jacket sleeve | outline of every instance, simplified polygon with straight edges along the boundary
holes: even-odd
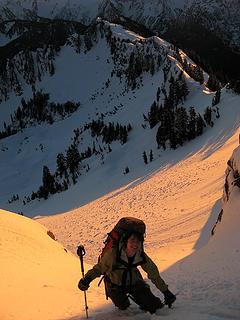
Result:
[[[146,253],[144,253],[146,261],[147,262],[141,265],[141,266],[143,270],[147,273],[148,277],[155,285],[158,289],[162,292],[166,291],[168,288],[167,284],[165,282],[161,277],[158,269],[155,263],[148,257]]]
[[[115,255],[115,253],[113,249],[108,250],[105,254],[96,265],[94,265],[92,269],[91,269],[86,273],[85,278],[88,278],[90,282],[94,280],[96,278],[101,276],[102,275],[106,273],[104,272],[111,271],[112,269],[113,263]]]

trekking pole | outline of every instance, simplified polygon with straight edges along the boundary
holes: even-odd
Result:
[[[86,253],[83,245],[79,245],[77,249],[77,255],[78,255],[80,259],[80,263],[81,267],[82,276],[84,279],[84,272],[83,257],[85,254]],[[88,318],[88,311],[87,300],[86,291],[84,291],[85,307],[86,314],[86,318]]]

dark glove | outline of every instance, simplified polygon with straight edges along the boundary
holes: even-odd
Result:
[[[176,299],[176,297],[171,291],[167,289],[167,290],[163,292],[165,302],[166,306],[167,304],[169,308],[171,307],[172,303],[174,303]]]
[[[90,282],[88,278],[84,278],[80,279],[80,280],[78,284],[78,288],[82,291],[84,291],[88,290]]]

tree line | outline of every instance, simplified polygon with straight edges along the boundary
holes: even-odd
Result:
[[[202,68],[197,64],[195,65],[187,61],[186,57],[182,57],[178,48],[177,47],[173,47],[173,49],[175,52],[175,57],[180,63],[184,71],[193,79],[201,84],[205,83],[204,82],[204,76]]]
[[[107,144],[111,144],[114,141],[118,140],[123,144],[127,142],[128,136],[128,132],[132,130],[132,128],[131,124],[130,124],[123,126],[118,123],[116,125],[112,122],[105,124],[102,120],[98,120],[96,121],[94,120],[88,125],[91,132],[92,137],[97,136],[102,136],[102,141]]]
[[[45,165],[42,172],[42,184],[36,192],[32,192],[31,199],[28,200],[40,199],[42,198],[47,199],[50,195],[67,190],[72,183],[76,184],[78,178],[81,174],[82,169],[90,170],[89,164],[83,166],[82,162],[93,155],[97,155],[101,154],[103,157],[103,149],[99,144],[98,149],[93,141],[91,148],[90,146],[83,152],[79,152],[79,136],[86,130],[90,130],[91,137],[98,136],[102,136],[102,141],[107,145],[107,149],[103,148],[109,153],[113,150],[110,145],[113,141],[119,140],[123,144],[127,142],[128,132],[133,128],[130,124],[123,126],[117,123],[117,124],[112,123],[106,124],[100,120],[94,120],[90,123],[85,125],[83,129],[74,129],[74,136],[72,140],[73,142],[64,153],[58,153],[56,160],[56,169],[54,173],[51,173],[49,168]]]
[[[79,102],[68,101],[64,103],[58,103],[50,102],[50,97],[49,93],[45,93],[41,91],[37,91],[36,93],[33,93],[33,98],[30,98],[27,102],[23,97],[21,100],[21,104],[14,113],[10,116],[11,120],[11,123],[7,125],[4,121],[4,130],[0,132],[0,140],[6,137],[14,134],[25,128],[35,124],[40,123],[46,122],[51,124],[60,117],[61,120],[73,113],[79,108],[80,104]]]

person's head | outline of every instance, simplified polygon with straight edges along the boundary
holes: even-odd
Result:
[[[142,247],[144,239],[144,236],[140,233],[133,233],[129,235],[128,236],[125,241],[126,252],[127,256],[131,257],[135,255]]]

